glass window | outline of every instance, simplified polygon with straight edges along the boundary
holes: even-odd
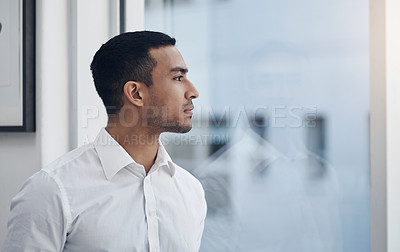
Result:
[[[194,101],[195,106],[192,131],[184,135],[166,134],[163,139],[173,159],[200,179],[205,189],[208,209],[201,251],[238,251],[327,252],[331,251],[362,252],[370,251],[369,232],[369,39],[369,2],[365,0],[316,1],[214,0],[146,0],[145,11],[145,29],[163,31],[177,38],[177,44],[190,70],[189,77],[199,90],[200,98]]]

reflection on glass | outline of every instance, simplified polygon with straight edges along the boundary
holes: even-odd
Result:
[[[200,92],[200,98],[195,103],[194,129],[186,135],[167,134],[163,138],[174,160],[200,178],[206,193],[208,211],[201,251],[339,252],[369,252],[369,195],[368,118],[369,109],[368,34],[368,1],[349,1],[341,0],[327,3],[323,1],[202,0],[146,0],[145,29],[165,31],[178,39],[177,46],[182,53],[190,70],[189,76]]]

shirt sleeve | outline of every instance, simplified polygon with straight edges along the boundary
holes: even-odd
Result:
[[[27,180],[17,195],[12,199],[10,215],[8,223],[7,233],[3,247],[3,252],[30,251],[62,251],[66,240],[67,227],[67,223],[64,212],[62,195],[59,186],[56,182],[49,174],[44,171],[40,171]]]
[[[202,237],[204,229],[205,222],[207,211],[207,204],[206,202],[204,190],[202,186],[199,181],[200,186],[201,198],[200,200],[201,204],[201,212],[202,216],[201,217],[200,228],[198,233],[197,242],[197,251],[201,250],[200,249]]]

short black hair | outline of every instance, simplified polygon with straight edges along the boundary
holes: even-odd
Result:
[[[153,48],[157,48],[165,46],[175,46],[176,40],[165,34],[160,32],[150,31],[139,31],[123,33],[112,38],[100,47],[100,48],[95,54],[91,63],[90,67],[96,89],[106,108],[108,114],[114,114],[118,112],[123,105],[122,98],[124,84],[128,81],[134,81],[141,82],[148,86],[152,86],[152,71],[157,63],[155,59],[150,56],[149,50]]]

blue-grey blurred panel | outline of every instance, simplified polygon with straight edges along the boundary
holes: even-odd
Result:
[[[177,45],[190,69],[189,77],[200,91],[200,98],[195,101],[194,129],[188,134],[194,141],[175,141],[167,147],[173,153],[184,153],[178,149],[189,149],[197,155],[180,155],[177,161],[196,175],[203,183],[209,208],[201,251],[336,252],[370,252],[369,169],[369,130],[368,126],[369,106],[369,0],[346,1],[294,0],[273,1],[269,0],[146,0],[145,29],[164,31],[177,38]],[[223,136],[224,141],[212,141]]]

